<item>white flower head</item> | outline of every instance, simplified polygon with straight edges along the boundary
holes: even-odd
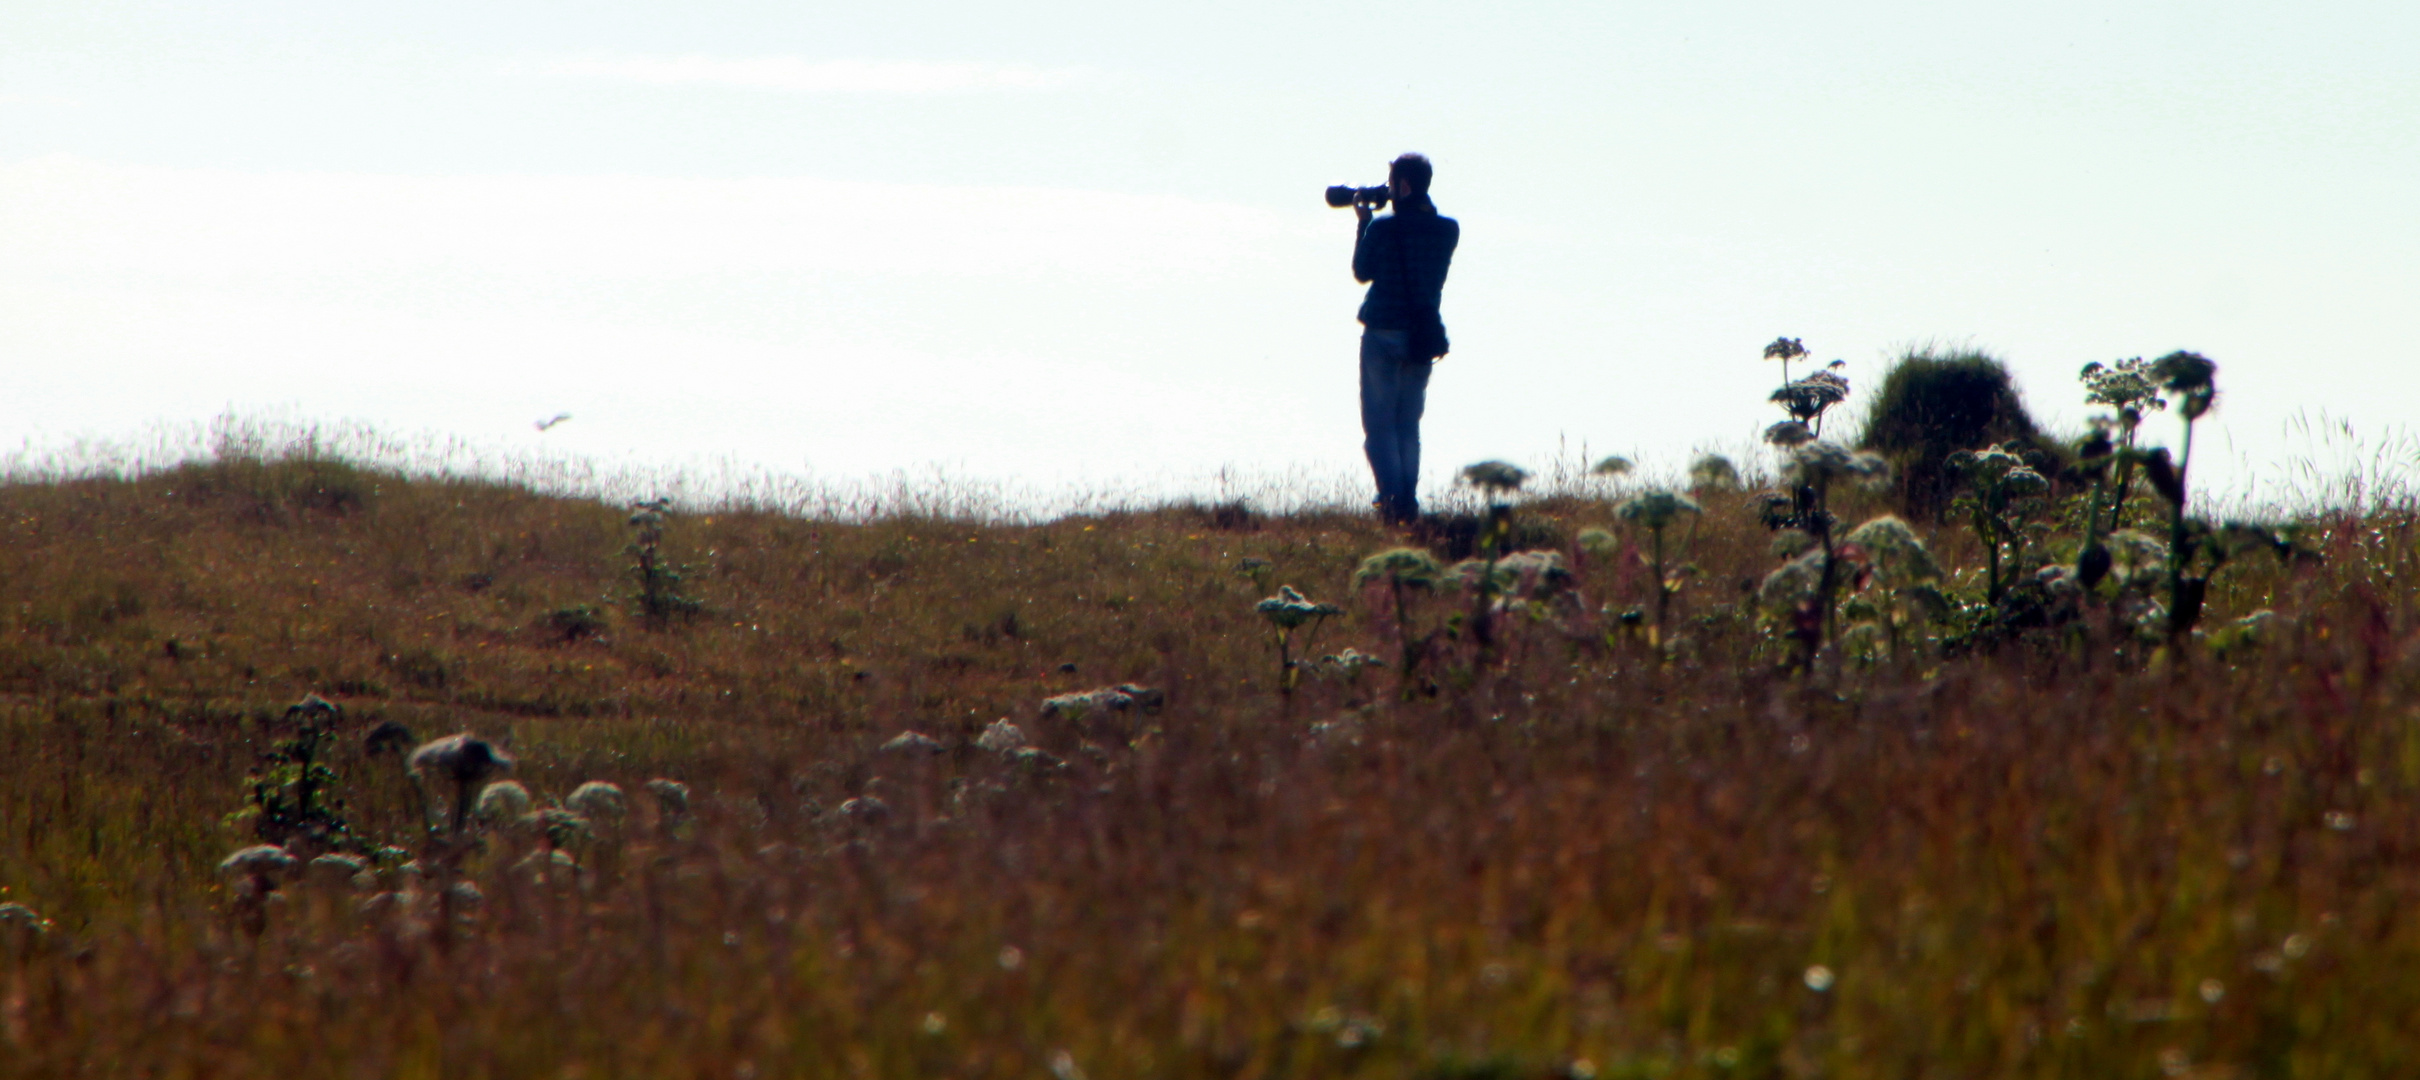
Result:
[[[626,803],[623,790],[617,785],[602,781],[588,781],[574,789],[565,800],[566,808],[593,821],[618,822],[626,815]]]
[[[690,794],[688,786],[680,782],[664,778],[654,778],[645,783],[644,788],[655,796],[664,812],[672,815],[685,814],[689,808]]]
[[[1667,490],[1657,489],[1640,493],[1625,501],[1616,509],[1616,516],[1623,520],[1653,530],[1660,530],[1674,524],[1682,514],[1697,514],[1702,512],[1701,506],[1689,496]]]
[[[492,825],[515,822],[529,814],[534,801],[524,786],[516,781],[506,780],[488,784],[480,793],[474,807],[474,813],[479,819]]]
[[[1467,484],[1500,494],[1519,490],[1529,477],[1529,472],[1509,463],[1499,460],[1489,460],[1470,465],[1462,470],[1460,476]]]
[[[988,752],[1005,754],[1027,745],[1027,737],[1020,727],[1003,716],[986,727],[976,741],[978,747]]]

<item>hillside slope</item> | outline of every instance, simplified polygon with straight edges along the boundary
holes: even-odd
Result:
[[[634,613],[629,511],[489,485],[401,479],[329,461],[225,461],[137,479],[0,486],[0,901],[0,1033],[7,1075],[1468,1076],[2397,1075],[2420,1062],[2420,1002],[2405,974],[2420,956],[2420,653],[2410,517],[2312,523],[2317,564],[2241,559],[2214,581],[2209,628],[2268,609],[2260,631],[2163,645],[2120,630],[2108,610],[1985,648],[1912,637],[1896,655],[1790,671],[1785,629],[1756,600],[1776,560],[1750,494],[1711,494],[1682,554],[1669,636],[1650,641],[1649,536],[1598,501],[1550,499],[1516,511],[1521,546],[1557,550],[1569,580],[1541,572],[1491,614],[1467,591],[1414,592],[1399,624],[1387,588],[1352,583],[1363,557],[1405,541],[1363,518],[1178,508],[1016,527],[905,519],[841,525],[746,511],[673,516],[662,547],[699,610],[654,624]],[[292,733],[286,707],[315,692],[344,711],[325,759],[368,875],[223,875],[218,860],[257,838],[243,778]],[[540,808],[563,806],[583,780],[619,784],[627,809],[559,828],[506,821],[458,844],[420,823],[447,796],[362,740],[389,720],[425,739],[462,730],[497,743]],[[1359,650],[1380,663],[1281,670],[1272,627],[1253,606],[1283,583],[1342,608],[1297,655]],[[1978,590],[1971,538],[1930,536],[1954,599]],[[1054,709],[1044,699],[1123,683],[1156,692]],[[687,804],[643,794],[654,778],[686,784]],[[1406,678],[1399,625],[1427,643]],[[1031,745],[977,741],[1003,718]]]

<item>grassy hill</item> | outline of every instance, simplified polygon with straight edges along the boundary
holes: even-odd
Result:
[[[1604,502],[1560,496],[1519,506],[1515,545],[1559,553],[1493,604],[1470,588],[1415,591],[1399,622],[1387,587],[1354,583],[1364,557],[1407,541],[1362,516],[1177,508],[1013,526],[906,518],[847,524],[742,510],[672,515],[660,548],[696,613],[647,620],[633,603],[630,511],[486,484],[407,479],[314,459],[228,460],[139,478],[0,486],[0,763],[0,931],[0,1074],[215,1076],[1807,1076],[2403,1076],[2419,1066],[2420,716],[2414,522],[2404,513],[2307,523],[2308,560],[2236,559],[2213,579],[2203,637],[2146,635],[2109,588],[2052,625],[1979,634],[1981,550],[1963,529],[1925,535],[1956,613],[1879,651],[1828,646],[1812,668],[1793,668],[1789,624],[1761,599],[1777,560],[1754,493],[1702,492],[1665,633],[1651,634],[1650,535]],[[310,693],[343,709],[320,761],[365,874],[220,872],[220,859],[262,838],[245,779],[297,736],[286,709]],[[449,791],[364,740],[391,721],[421,740],[463,731],[495,742],[541,809],[594,779],[621,787],[625,811],[431,833]],[[1281,669],[1272,626],[1254,607],[1283,584],[1341,608],[1296,655],[1358,650],[1381,662]],[[1123,683],[1150,689],[1125,707],[1044,700]],[[1413,539],[1460,557],[1473,531],[1446,524]],[[1834,506],[1850,524],[1882,511],[1852,494]],[[978,742],[1003,717],[1029,746]],[[647,792],[658,778],[686,785],[686,803]]]

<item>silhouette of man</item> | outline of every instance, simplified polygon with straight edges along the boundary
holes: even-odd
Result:
[[[1391,162],[1388,185],[1394,211],[1377,218],[1368,202],[1355,203],[1358,233],[1352,261],[1355,278],[1370,285],[1358,315],[1365,328],[1360,347],[1360,389],[1366,453],[1378,490],[1376,508],[1389,523],[1406,524],[1418,519],[1419,429],[1433,361],[1449,350],[1439,310],[1441,292],[1459,236],[1458,222],[1439,215],[1428,194],[1433,168],[1424,156],[1409,152]]]

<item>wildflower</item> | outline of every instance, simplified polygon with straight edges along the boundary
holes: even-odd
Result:
[[[512,866],[513,871],[532,884],[541,886],[556,883],[568,883],[574,880],[578,869],[576,860],[562,851],[551,848],[532,852]]]
[[[1759,588],[1759,601],[1767,609],[1776,612],[1785,612],[1796,608],[1819,591],[1826,555],[1820,547],[1811,547],[1766,575]]]
[[[1444,583],[1448,588],[1462,590],[1486,590],[1488,595],[1499,596],[1510,590],[1517,581],[1515,573],[1500,563],[1491,564],[1488,560],[1470,559],[1455,564],[1447,569]]]
[[[509,772],[513,766],[513,759],[494,748],[492,744],[463,732],[437,739],[416,748],[407,759],[407,766],[414,772],[436,774],[462,785],[473,784],[499,773]]]
[[[1364,559],[1355,573],[1355,586],[1365,586],[1384,581],[1392,587],[1434,588],[1442,578],[1443,569],[1430,552],[1415,548],[1402,547],[1381,551]]]
[[[1734,464],[1722,455],[1707,454],[1699,457],[1691,464],[1689,472],[1690,484],[1693,490],[1728,490],[1737,488],[1740,484],[1740,476]]]
[[[34,909],[24,904],[13,902],[0,903],[0,942],[10,942],[21,950],[28,948],[36,941],[46,936],[54,924]]]
[[[1106,687],[1047,698],[1041,704],[1041,715],[1046,718],[1056,717],[1079,721],[1092,712],[1123,712],[1140,707],[1145,712],[1156,711],[1164,702],[1164,694],[1159,690],[1132,684],[1120,684],[1114,687]]]
[[[1461,470],[1461,478],[1470,485],[1484,489],[1493,494],[1500,495],[1519,490],[1529,477],[1529,472],[1501,460],[1488,460],[1471,465]]]
[[[1853,452],[1832,442],[1817,440],[1795,447],[1792,451],[1789,472],[1799,483],[1814,487],[1823,487],[1837,480],[1873,480],[1888,475],[1888,464],[1884,459],[1870,452]]]
[[[939,742],[919,732],[909,730],[900,733],[884,743],[879,748],[879,752],[893,754],[910,753],[937,754],[942,752],[944,748]]]
[[[1640,493],[1623,502],[1616,510],[1616,516],[1623,520],[1651,530],[1661,530],[1675,523],[1681,514],[1695,514],[1703,512],[1701,506],[1687,495],[1659,489]]]
[[[368,864],[362,858],[340,853],[322,854],[311,860],[304,868],[306,879],[313,885],[327,888],[340,887],[358,887],[364,874],[368,873]]]
[[[2167,402],[2159,396],[2158,388],[2142,358],[2136,357],[2106,365],[2096,362],[2087,364],[2079,374],[2087,389],[2087,403],[2107,405],[2120,409],[2120,423],[2129,428],[2138,423],[2144,410],[2165,410]]]
[[[1803,982],[1809,989],[1818,993],[1827,992],[1835,982],[1834,972],[1828,966],[1817,964],[1807,968],[1803,975]]]
[[[1633,471],[1634,463],[1626,457],[1615,455],[1602,459],[1592,467],[1591,472],[1597,475],[1615,477],[1626,475]]]
[[[2206,978],[2200,981],[2197,989],[2199,995],[2206,1004],[2215,1005],[2222,999],[2225,993],[2224,983],[2215,978]]]
[[[1496,570],[1514,586],[1502,591],[1542,598],[1569,586],[1574,578],[1565,566],[1560,552],[1548,550],[1525,550],[1507,555],[1496,561]]]
[[[1027,737],[1023,731],[1006,717],[1002,717],[989,724],[976,740],[976,745],[985,751],[1004,754],[1027,745]]]
[[[1054,1052],[1049,1063],[1051,1073],[1058,1080],[1086,1080],[1086,1074],[1076,1063],[1069,1052],[1063,1049]]]
[[[219,872],[232,880],[234,892],[244,928],[256,937],[264,929],[266,914],[261,905],[268,895],[278,889],[278,879],[295,868],[298,862],[280,846],[262,844],[241,848],[219,863]]]
[[[2177,395],[2179,411],[2188,422],[2198,419],[2208,411],[2215,398],[2215,363],[2197,353],[2178,351],[2162,357],[2151,365],[2146,374],[2168,392]]]
[[[491,825],[517,821],[530,813],[534,801],[525,787],[516,781],[505,780],[489,784],[479,794],[473,812],[478,819]]]
[[[1315,664],[1324,673],[1339,675],[1350,679],[1365,669],[1386,666],[1384,661],[1352,648],[1347,648],[1337,653],[1323,656]]]
[[[400,753],[414,743],[414,736],[408,727],[397,721],[389,719],[381,722],[364,736],[365,752],[373,757],[388,753]]]
[[[536,811],[523,819],[523,823],[537,831],[549,847],[561,848],[589,838],[591,834],[588,820],[567,809],[549,807]]]
[[[626,815],[626,804],[623,790],[617,785],[602,781],[588,781],[575,788],[565,800],[566,808],[589,820],[617,823]]]
[[[1290,585],[1281,586],[1277,595],[1264,599],[1256,605],[1256,610],[1283,632],[1290,631],[1316,619],[1322,619],[1341,614],[1343,609],[1331,604],[1313,602]]]
[[[451,827],[458,835],[466,826],[472,811],[472,789],[490,776],[509,771],[514,762],[485,741],[462,733],[433,740],[414,750],[406,760],[407,769],[416,775],[437,777],[452,782],[456,788]]]
[[[1580,532],[1576,538],[1577,546],[1593,558],[1609,559],[1617,555],[1620,549],[1620,543],[1617,537],[1606,529],[1591,527]]]
[[[1063,760],[1047,752],[1031,746],[1027,746],[1010,751],[1007,756],[1012,764],[1039,773],[1046,773],[1066,768],[1066,764]]]
[[[669,779],[657,778],[646,782],[644,787],[657,798],[661,808],[668,815],[685,814],[689,808],[690,794],[687,785]]]
[[[275,845],[262,844],[245,847],[227,856],[219,865],[218,869],[222,874],[261,877],[280,874],[292,870],[298,862],[282,848]]]
[[[839,808],[840,815],[861,824],[874,825],[887,821],[891,813],[889,805],[875,795],[868,793],[844,801]]]
[[[1938,580],[1942,571],[1922,538],[1899,517],[1886,515],[1868,521],[1849,533],[1846,539],[1864,549],[1868,556],[1898,584],[1914,584]]]
[[[1803,378],[1788,383],[1773,392],[1769,400],[1781,405],[1788,414],[1796,420],[1820,423],[1820,418],[1832,407],[1849,397],[1849,385],[1846,378],[1831,370],[1820,370]],[[1838,361],[1833,367],[1842,366]]]
[[[1793,419],[1775,423],[1766,429],[1764,437],[1768,443],[1786,449],[1794,448],[1815,440],[1816,436],[1806,423]]]
[[[1763,359],[1787,361],[1808,355],[1808,351],[1803,345],[1801,340],[1781,337],[1765,347],[1763,353]]]

